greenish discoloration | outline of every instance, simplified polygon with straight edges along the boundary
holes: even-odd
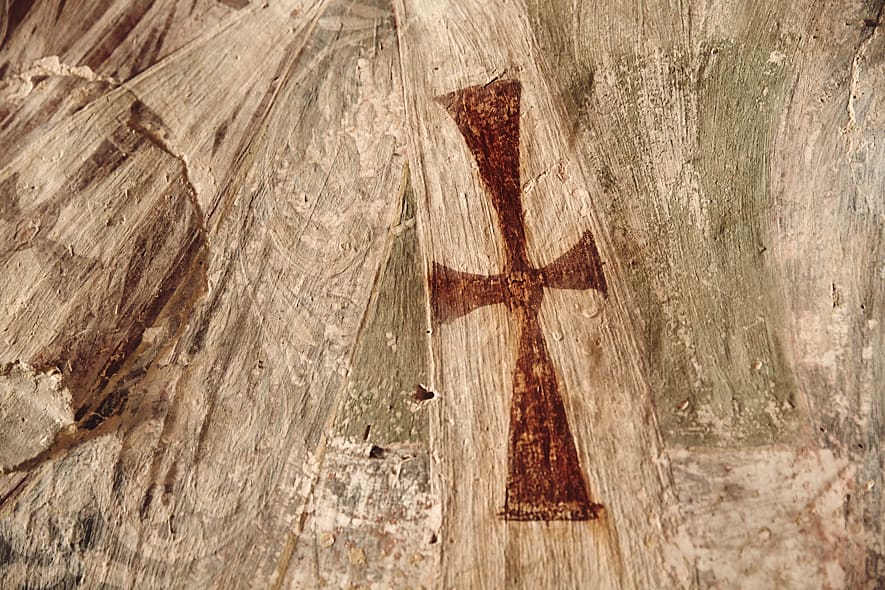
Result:
[[[428,418],[421,406],[428,394],[416,395],[416,391],[426,380],[428,360],[427,341],[427,309],[425,285],[415,222],[415,199],[406,168],[404,175],[399,222],[393,229],[386,262],[377,278],[373,296],[354,353],[351,370],[337,424],[334,428],[336,434],[352,442],[367,443],[381,446],[404,442],[426,442],[428,438]]]
[[[636,316],[633,325],[644,353],[646,370],[663,432],[670,444],[703,445],[765,444],[793,438],[801,418],[794,399],[796,385],[779,336],[787,332],[777,269],[765,256],[774,219],[770,212],[768,161],[775,132],[785,108],[794,74],[791,59],[799,43],[777,2],[737,4],[720,22],[707,22],[654,5],[614,6],[599,1],[577,11],[543,0],[529,0],[529,12],[546,72],[561,95],[575,147],[603,193],[593,197],[610,240],[611,253],[623,262],[621,301]]]
[[[702,411],[710,411],[708,422],[723,423],[733,437],[751,443],[770,442],[786,436],[785,427],[796,415],[792,372],[779,339],[787,331],[776,268],[766,257],[771,225],[768,169],[772,142],[789,94],[792,72],[787,62],[796,42],[778,32],[779,14],[752,12],[734,41],[702,43],[698,93],[698,142],[696,170],[702,212],[699,236],[689,210],[673,211],[682,259],[672,261],[683,274],[696,273],[684,291],[688,309],[695,313],[689,323],[705,328],[695,330],[695,357],[702,368],[696,375],[701,385],[692,392],[692,413],[665,413],[665,428],[681,442],[705,444],[708,438]]]

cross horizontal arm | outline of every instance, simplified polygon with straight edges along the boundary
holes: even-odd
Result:
[[[576,243],[565,253],[553,262],[540,270],[544,286],[550,288],[579,290],[594,289],[605,295],[607,291],[607,286],[603,271],[603,266],[591,232],[585,231],[580,240]]]
[[[504,302],[507,297],[504,278],[499,275],[494,276],[478,275],[454,270],[434,262],[430,278],[432,322],[435,326],[462,316],[479,307]]]

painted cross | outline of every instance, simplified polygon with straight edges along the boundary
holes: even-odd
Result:
[[[437,98],[455,121],[474,157],[496,213],[505,257],[502,274],[489,276],[464,273],[433,263],[430,280],[433,322],[438,325],[455,319],[481,306],[504,303],[518,326],[518,350],[512,385],[506,493],[503,517],[509,520],[587,520],[597,518],[602,507],[592,501],[580,467],[575,445],[567,419],[555,371],[540,324],[539,315],[545,288],[574,289],[594,289],[605,295],[607,290],[601,262],[592,234],[588,232],[562,256],[547,266],[536,268],[528,260],[521,194],[519,159],[519,125],[521,84],[513,79],[468,88]]]

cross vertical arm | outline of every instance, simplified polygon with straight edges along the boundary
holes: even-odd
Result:
[[[497,216],[505,252],[506,270],[525,270],[529,268],[525,247],[526,241],[521,197],[519,151],[519,124],[521,85],[517,80],[506,80],[468,88],[442,96],[438,100],[446,109],[455,121],[473,155]]]

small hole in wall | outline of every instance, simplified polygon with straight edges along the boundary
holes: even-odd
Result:
[[[435,398],[435,393],[424,386],[418,383],[412,397],[417,401],[427,401]]]

